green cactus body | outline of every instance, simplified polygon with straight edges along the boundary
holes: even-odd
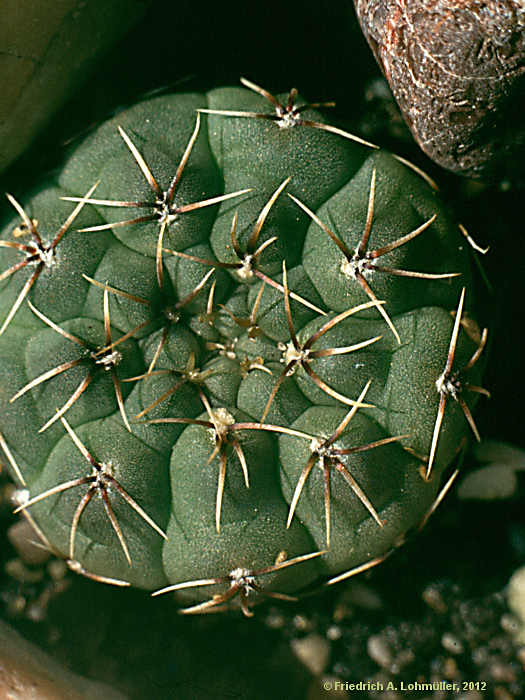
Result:
[[[155,590],[181,590],[197,612],[236,598],[246,613],[257,594],[288,598],[307,585],[379,561],[423,519],[439,493],[441,477],[473,423],[470,410],[480,371],[475,364],[485,340],[469,336],[460,323],[464,304],[471,305],[469,262],[461,235],[429,184],[390,154],[371,148],[332,127],[313,109],[295,110],[296,96],[275,111],[269,96],[253,89],[224,88],[207,93],[164,96],[140,103],[104,123],[71,153],[60,173],[14,207],[1,231],[0,441],[8,464],[20,488],[21,508],[72,567],[97,579]]]

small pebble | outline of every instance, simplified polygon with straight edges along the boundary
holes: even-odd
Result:
[[[431,585],[424,589],[422,596],[425,603],[436,613],[443,614],[447,612],[448,608],[444,600],[440,591],[435,586]]]
[[[391,666],[391,672],[395,674],[399,674],[403,668],[409,665],[413,662],[415,657],[414,652],[410,649],[402,649],[396,656]]]
[[[7,608],[7,613],[8,617],[16,617],[23,613],[26,606],[27,602],[24,596],[19,595],[8,599]]]
[[[443,676],[449,680],[453,680],[457,679],[459,675],[458,668],[456,661],[454,658],[449,657],[445,659],[443,666]]]
[[[67,564],[63,560],[57,559],[52,559],[49,563],[47,568],[49,574],[54,581],[59,581],[63,579],[66,575],[68,570]]]
[[[11,526],[7,531],[7,535],[10,542],[23,562],[30,565],[40,565],[46,562],[50,556],[50,552],[48,551],[38,543],[38,538],[28,520],[22,519]]]
[[[463,653],[464,649],[463,645],[459,639],[453,635],[449,633],[444,633],[441,639],[441,643],[444,649],[450,653],[457,654]]]
[[[493,680],[500,683],[504,683],[509,684],[516,680],[515,674],[511,666],[507,664],[498,661],[494,661],[490,666],[490,674]]]
[[[504,463],[498,463],[482,467],[466,475],[459,485],[457,491],[458,498],[462,500],[503,500],[511,497],[516,493],[518,483],[516,474],[514,468]]]
[[[508,584],[507,589],[508,604],[510,609],[515,615],[518,620],[519,625],[519,629],[516,634],[516,639],[518,643],[525,644],[525,567],[522,567],[513,574]]]
[[[27,567],[22,561],[22,559],[10,559],[4,566],[6,574],[20,583],[36,583],[42,580],[44,573],[42,569],[33,570]]]
[[[282,629],[285,624],[285,619],[283,615],[277,612],[271,611],[266,617],[265,622],[267,626],[271,629]]]
[[[33,622],[42,622],[46,617],[47,612],[45,608],[37,603],[33,603],[28,605],[26,609],[26,617]]]
[[[516,617],[510,614],[505,614],[501,616],[500,624],[502,629],[509,634],[516,636],[519,632],[520,628],[520,624]]]
[[[341,627],[336,625],[332,625],[327,628],[326,633],[326,637],[331,641],[336,641],[341,638],[343,633]]]
[[[295,629],[299,631],[305,632],[310,630],[312,626],[310,621],[305,616],[301,615],[295,615],[293,618],[292,623]]]
[[[377,664],[383,668],[388,669],[391,667],[393,660],[392,654],[388,644],[380,635],[371,635],[367,642],[367,650],[369,655]]]
[[[330,646],[327,640],[320,635],[312,633],[301,639],[293,639],[290,646],[297,657],[308,669],[314,676],[320,676],[325,670],[328,664],[330,656]]]

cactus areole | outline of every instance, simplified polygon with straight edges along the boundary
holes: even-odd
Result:
[[[9,194],[0,236],[0,454],[17,484],[18,506],[53,551],[66,558],[71,568],[99,581],[141,587],[159,594],[176,590],[188,613],[236,604],[249,616],[253,602],[266,597],[293,599],[308,585],[334,582],[381,561],[425,518],[442,496],[458,446],[476,429],[471,410],[479,388],[480,357],[486,338],[472,318],[473,295],[466,242],[426,178],[395,157],[333,125],[294,91],[280,99],[245,79],[242,88],[220,88],[205,94],[167,95],[136,104],[100,126],[71,151],[61,170],[28,195]]]

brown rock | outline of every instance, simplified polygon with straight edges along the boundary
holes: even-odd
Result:
[[[361,27],[386,77],[404,116],[416,140],[425,153],[444,168],[472,177],[513,176],[519,169],[523,174],[523,155],[525,151],[525,130],[522,117],[525,104],[525,0],[354,0]]]

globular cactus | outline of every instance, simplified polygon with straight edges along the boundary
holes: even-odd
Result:
[[[478,360],[486,340],[469,313],[473,298],[466,242],[426,179],[398,159],[332,125],[293,91],[282,101],[247,80],[244,87],[159,97],[133,106],[98,128],[70,154],[61,171],[20,202],[9,194],[14,210],[1,231],[0,443],[19,490],[20,509],[30,518],[46,542],[78,571],[98,580],[163,592],[176,590],[192,603],[186,612],[202,611],[236,600],[246,614],[261,595],[286,599],[315,581],[333,582],[381,561],[431,510],[443,495],[443,475],[472,427],[472,399],[480,392]]]

